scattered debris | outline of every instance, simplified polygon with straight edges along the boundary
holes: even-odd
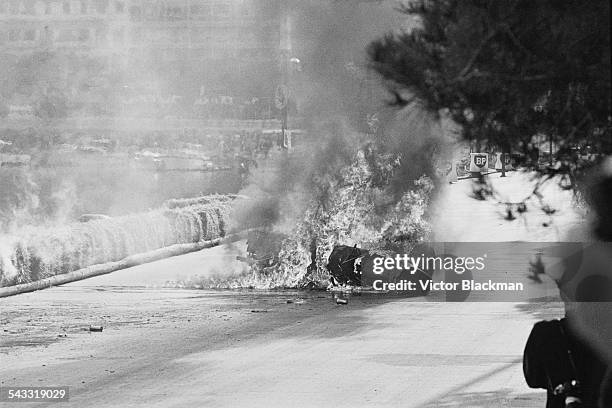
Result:
[[[310,281],[305,285],[301,288],[308,290],[320,290],[320,285],[313,281]]]
[[[544,205],[542,208],[542,210],[545,214],[550,215],[551,215],[555,214],[557,210],[553,208],[548,205]]]

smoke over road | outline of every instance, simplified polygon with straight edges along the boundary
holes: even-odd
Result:
[[[385,85],[369,67],[366,50],[369,43],[391,29],[411,29],[390,2],[311,1],[290,3],[288,20],[292,36],[290,55],[299,59],[302,66],[288,73],[288,83],[297,108],[297,115],[304,118],[305,135],[296,137],[292,151],[277,158],[276,171],[272,173],[268,167],[255,171],[248,186],[241,192],[254,200],[255,204],[236,212],[237,223],[256,219],[272,230],[289,235],[280,253],[281,263],[271,271],[268,267],[263,275],[277,274],[279,281],[265,283],[274,286],[294,285],[302,279],[309,263],[320,270],[335,244],[405,245],[398,241],[406,242],[421,239],[428,229],[425,217],[434,178],[433,158],[442,154],[441,145],[443,130],[439,122],[414,104],[399,110],[390,104],[392,97],[386,90]],[[256,269],[248,284],[257,286],[257,274],[262,272]]]

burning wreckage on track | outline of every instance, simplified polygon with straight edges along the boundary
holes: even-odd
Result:
[[[394,257],[397,251],[361,249],[356,246],[336,245],[327,259],[326,270],[329,274],[329,284],[328,289],[337,290],[350,290],[356,288],[372,288],[374,279],[383,279],[389,282],[430,280],[433,272],[428,270],[418,270],[415,274],[408,270],[391,269],[386,271],[384,276],[374,274],[374,259],[378,257]],[[279,254],[282,242],[287,236],[281,233],[258,230],[253,230],[248,232],[247,243],[247,257],[237,257],[237,259],[251,265],[256,265],[262,268],[274,267],[279,261]],[[433,255],[432,248],[418,244],[411,252]],[[414,296],[422,296],[427,294],[429,289],[413,291]],[[312,263],[307,269],[315,268],[315,254],[312,253]]]
[[[373,286],[374,280],[382,280],[386,282],[415,282],[429,280],[432,278],[433,271],[427,269],[423,270],[420,269],[415,272],[407,269],[398,269],[394,268],[385,270],[384,274],[378,275],[374,273],[374,259],[380,257],[395,257],[397,251],[381,250],[368,250],[359,248],[356,246],[336,245],[328,258],[328,262],[326,267],[330,275],[330,283],[333,287],[344,288],[358,287],[369,288]],[[423,245],[416,245],[411,252],[416,253],[426,253],[429,255],[434,255],[432,249]],[[428,295],[429,289],[419,289],[412,292],[415,296]],[[420,285],[416,285],[417,289],[422,287]]]

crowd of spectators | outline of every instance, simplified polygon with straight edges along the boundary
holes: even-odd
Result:
[[[258,97],[235,97],[223,95],[200,95],[193,102],[184,97],[176,95],[162,96],[161,95],[142,95],[125,96],[121,99],[119,104],[114,105],[100,99],[75,101],[68,101],[65,96],[60,97],[63,108],[62,116],[90,117],[107,116],[137,117],[146,118],[167,118],[171,117],[207,120],[267,120],[280,118],[280,111],[276,107],[272,98]],[[41,101],[28,100],[18,104],[0,100],[0,118],[31,119],[40,115]],[[60,104],[56,101],[52,104],[57,108]]]
[[[218,164],[243,167],[246,173],[261,160],[267,159],[279,145],[279,132],[256,130],[222,130],[192,128],[172,131],[88,132],[78,131],[72,132],[66,131],[38,132],[33,129],[16,132],[0,132],[0,154],[28,154],[36,158],[52,152],[64,154],[113,155],[127,154],[131,155],[146,151],[168,154],[202,155],[208,157]]]
[[[175,95],[167,97],[138,95],[133,97],[127,98],[122,101],[122,115],[138,117],[174,117],[193,118],[207,120],[266,120],[278,118],[279,114],[271,98],[249,97],[235,97],[223,95],[201,95],[191,104],[183,98]]]
[[[203,150],[214,152],[225,156],[232,155],[236,155],[249,157],[253,159],[262,158],[267,158],[271,150],[277,142],[277,136],[272,133],[264,133],[260,131],[242,131],[238,132],[229,132],[209,133],[197,138],[198,141]]]

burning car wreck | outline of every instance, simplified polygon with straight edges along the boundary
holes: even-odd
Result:
[[[361,266],[363,257],[367,256],[370,253],[355,246],[338,245],[334,247],[328,259],[327,269],[330,274],[330,283],[334,286],[346,285],[355,286],[362,286],[362,270]]]
[[[330,275],[330,287],[356,287],[371,288],[375,280],[382,280],[386,282],[397,282],[404,281],[415,282],[431,280],[435,270],[425,268],[414,271],[407,269],[398,269],[394,268],[386,270],[384,274],[374,274],[374,258],[393,256],[399,251],[379,250],[369,250],[360,248],[356,246],[336,245],[329,256],[326,268]],[[423,244],[417,244],[410,252],[434,257],[435,253],[431,247]],[[417,290],[409,292],[413,296],[423,296],[429,294],[429,288],[416,285]]]

